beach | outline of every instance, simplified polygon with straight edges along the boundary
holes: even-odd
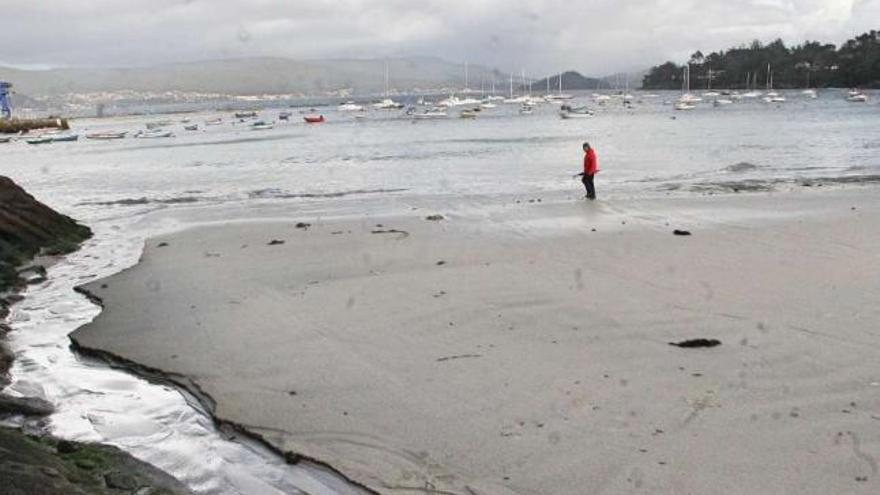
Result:
[[[199,395],[216,420],[245,429],[279,450],[329,465],[347,478],[378,493],[523,494],[644,493],[874,493],[878,486],[880,368],[876,367],[880,226],[880,201],[870,186],[834,190],[585,202],[565,199],[502,202],[472,214],[417,210],[391,216],[367,215],[337,219],[291,214],[269,221],[219,222],[147,240],[140,264],[82,288],[105,308],[95,321],[70,335],[77,349],[163,374]],[[669,343],[699,338],[720,340],[721,346],[683,349]]]

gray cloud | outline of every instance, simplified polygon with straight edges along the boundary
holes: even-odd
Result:
[[[780,37],[790,43],[810,39],[837,42],[874,27],[880,16],[880,0],[531,0],[159,0],[141,1],[95,0],[76,2],[69,0],[0,0],[3,16],[3,40],[0,62],[17,65],[86,66],[122,66],[250,56],[277,56],[301,59],[328,58],[364,58],[412,55],[435,55],[454,61],[468,61],[517,72],[522,68],[535,75],[571,68],[593,75],[644,67],[668,59],[682,61],[694,49],[714,50],[756,39],[769,40]]]

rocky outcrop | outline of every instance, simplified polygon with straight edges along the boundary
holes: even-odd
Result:
[[[20,283],[20,277],[16,268],[39,254],[58,255],[68,253],[78,248],[81,242],[91,236],[91,229],[77,223],[72,219],[53,210],[33,197],[7,177],[0,176],[0,293]]]
[[[0,426],[0,493],[14,495],[25,494],[62,495],[91,494],[104,495],[131,494],[174,495],[191,493],[186,487],[170,476],[112,446],[65,441],[48,436],[30,436],[17,429]],[[0,175],[0,296],[26,283],[38,283],[45,280],[46,270],[39,265],[22,266],[38,255],[61,255],[76,250],[82,241],[91,236],[90,229],[55,211],[38,201],[8,178]],[[40,398],[11,396],[0,393],[0,416],[46,416],[54,411],[53,404]],[[0,390],[5,386],[6,373],[13,357],[3,340],[10,327],[0,322]],[[0,301],[0,321],[8,315],[8,305],[21,299],[19,294],[7,293]]]
[[[191,493],[185,486],[161,471],[132,457],[113,446],[73,442],[45,437],[28,436],[15,429],[0,427],[0,479],[3,487],[0,492],[11,495],[86,495],[119,495],[126,494],[179,495]]]

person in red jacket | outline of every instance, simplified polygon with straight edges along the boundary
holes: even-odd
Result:
[[[597,160],[595,152],[588,142],[583,143],[584,157],[583,168],[582,181],[586,189],[586,198],[590,200],[595,200],[596,196],[594,180],[594,176],[598,171]]]

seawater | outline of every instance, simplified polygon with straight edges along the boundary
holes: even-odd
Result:
[[[45,427],[64,438],[112,443],[178,477],[199,494],[359,493],[358,489],[316,465],[289,466],[258,443],[219,432],[194,398],[166,384],[153,383],[70,352],[68,333],[95,317],[101,309],[73,291],[74,286],[110,275],[136,263],[145,238],[201,222],[264,216],[347,216],[408,211],[416,205],[447,211],[483,212],[500,202],[540,197],[549,202],[581,197],[581,185],[570,177],[581,170],[581,142],[588,141],[599,151],[599,197],[610,203],[624,198],[783,190],[817,185],[846,187],[880,181],[880,94],[869,94],[869,104],[847,103],[841,91],[827,90],[815,101],[792,91],[783,105],[749,100],[718,108],[705,104],[690,112],[676,112],[666,103],[677,95],[663,92],[657,97],[636,93],[637,102],[630,110],[614,99],[587,120],[561,120],[556,105],[540,106],[533,115],[520,115],[512,104],[486,110],[475,120],[458,119],[456,108],[445,121],[414,121],[398,111],[369,111],[366,120],[323,107],[327,123],[306,126],[297,112],[271,130],[253,131],[226,112],[74,120],[81,141],[34,146],[21,141],[0,145],[0,173],[12,178],[41,200],[91,226],[96,234],[82,249],[51,267],[49,281],[30,288],[24,301],[14,308],[10,343],[17,355],[9,391],[46,397],[59,408]],[[83,139],[86,133],[107,130],[135,131],[156,120],[170,120],[173,139],[93,141]],[[259,116],[270,121],[283,109],[266,109]],[[200,125],[199,131],[184,131],[183,118]],[[204,126],[204,120],[223,116],[222,126]],[[583,94],[572,105],[588,101]]]

